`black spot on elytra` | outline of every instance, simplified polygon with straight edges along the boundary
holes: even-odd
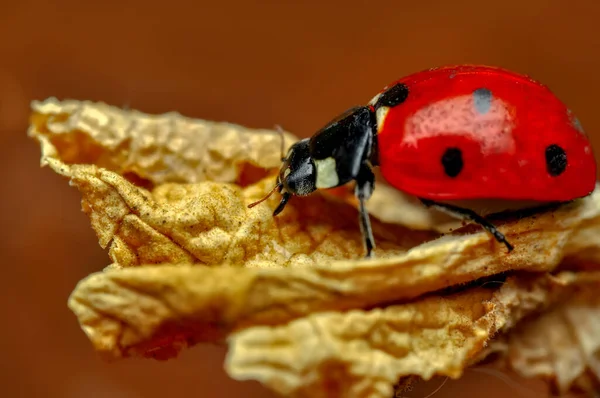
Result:
[[[393,86],[389,88],[380,95],[375,105],[375,109],[383,106],[386,107],[393,107],[398,105],[404,102],[407,98],[409,93],[409,89],[404,83],[398,83]]]
[[[456,177],[462,170],[464,165],[461,150],[455,147],[447,148],[441,158],[441,162],[444,168],[446,175],[450,177]]]
[[[563,173],[566,169],[567,165],[567,156],[565,150],[559,146],[555,144],[551,144],[546,148],[545,153],[545,158],[546,162],[547,170],[550,175],[554,177],[559,175]]]

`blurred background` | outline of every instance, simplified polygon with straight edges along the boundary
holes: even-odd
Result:
[[[39,169],[39,148],[26,135],[30,100],[50,97],[96,100],[153,113],[176,110],[188,116],[227,121],[253,127],[271,127],[278,124],[300,136],[308,136],[343,109],[368,101],[379,89],[400,76],[438,65],[457,63],[482,63],[496,65],[529,74],[547,84],[574,110],[593,139],[595,147],[600,149],[600,113],[597,108],[600,89],[600,2],[596,0],[508,0],[483,2],[474,0],[384,1],[202,1],[60,1],[25,0],[1,2],[0,11],[0,162],[2,286],[0,343],[3,357],[0,363],[0,397],[90,398],[155,398],[172,394],[203,397],[274,397],[257,383],[238,383],[227,378],[222,368],[224,349],[199,346],[168,362],[129,360],[109,365],[98,359],[65,302],[78,280],[108,264],[107,254],[101,250],[84,214],[80,210],[80,195],[50,169]],[[543,383],[470,372],[462,380],[447,382],[435,397],[463,397],[548,396]],[[406,397],[424,397],[438,387],[440,379],[407,393]]]

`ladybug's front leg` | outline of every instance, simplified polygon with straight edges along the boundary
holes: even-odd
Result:
[[[504,244],[510,253],[514,248],[506,239],[506,237],[494,225],[472,210],[444,203],[441,203],[426,199],[420,198],[421,202],[428,207],[433,207],[445,212],[455,217],[472,221],[482,226],[486,230],[499,242]]]
[[[375,247],[375,244],[370,221],[369,214],[366,209],[366,202],[372,195],[374,188],[375,177],[371,169],[368,164],[363,163],[356,178],[355,195],[359,202],[359,208],[360,226],[366,249],[366,257],[369,258],[373,257],[372,251]]]

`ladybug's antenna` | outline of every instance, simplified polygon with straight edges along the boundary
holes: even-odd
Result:
[[[276,191],[281,191],[283,187],[284,186],[280,183],[279,183],[275,185],[275,186],[266,196],[259,200],[252,203],[248,205],[248,208],[251,208],[261,203],[266,200]]]
[[[281,140],[280,152],[281,156],[281,161],[283,162],[285,159],[284,151],[285,149],[285,145],[284,132],[283,128],[279,125],[275,125],[275,130],[279,133]]]
[[[277,191],[281,192],[283,188],[283,184],[280,182],[278,182],[269,193],[266,194],[263,198],[248,205],[248,208],[251,208],[263,202],[268,199],[271,195]],[[280,157],[282,162],[286,161],[284,152],[285,148],[284,129],[279,125],[274,125],[275,129],[281,138],[280,153]],[[284,193],[282,201],[276,210],[276,213],[281,211],[289,199],[289,193]]]

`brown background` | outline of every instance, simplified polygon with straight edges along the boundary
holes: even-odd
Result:
[[[255,127],[271,127],[276,124],[305,137],[333,116],[352,105],[365,102],[380,88],[402,75],[438,65],[453,63],[490,63],[530,74],[549,85],[578,115],[599,148],[600,115],[597,110],[600,87],[600,1],[522,0],[486,1],[448,0],[372,2],[355,0],[337,1],[161,1],[107,1],[103,2],[22,0],[0,5],[0,192],[2,197],[0,251],[2,255],[0,396],[7,397],[153,398],[172,394],[202,397],[272,397],[270,393],[255,383],[239,383],[229,380],[222,370],[223,350],[212,347],[197,347],[171,362],[129,361],[109,365],[98,360],[65,303],[77,280],[107,264],[107,255],[100,249],[86,217],[80,212],[79,193],[51,171],[39,168],[39,149],[26,135],[29,101],[49,97],[100,100],[153,113],[177,110],[186,115],[233,122]],[[512,376],[507,383],[494,376],[469,372],[462,381],[448,382],[436,397],[503,397],[514,393],[526,397],[543,396],[545,390],[540,383],[524,382]],[[406,396],[423,397],[439,384],[438,380]]]

